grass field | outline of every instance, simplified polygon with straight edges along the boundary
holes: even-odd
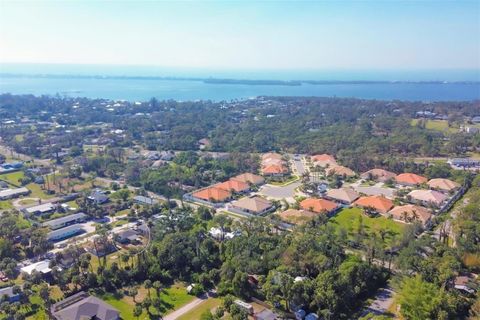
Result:
[[[11,202],[9,201],[0,201],[0,210],[7,210],[13,208],[13,206]]]
[[[329,222],[341,228],[345,229],[348,233],[349,238],[353,236],[359,226],[360,218],[363,224],[365,232],[369,234],[376,233],[381,230],[389,231],[389,235],[386,237],[387,241],[391,241],[393,236],[397,237],[401,235],[406,225],[381,216],[372,218],[367,216],[358,208],[348,208],[341,211],[334,217]]]
[[[21,171],[16,171],[18,172],[14,172],[0,175],[0,180],[3,180],[7,182],[8,183],[15,185],[20,185],[19,180],[23,178],[24,177],[24,173]]]
[[[33,197],[43,199],[49,199],[54,197],[54,195],[49,195],[45,193],[42,189],[40,185],[33,183],[31,183],[25,186],[31,191],[29,197]]]
[[[209,310],[213,313],[216,308],[221,305],[221,299],[215,298],[210,298],[193,309],[177,319],[178,320],[199,320],[201,316],[205,311]]]
[[[148,296],[148,291],[142,286],[137,288],[138,292],[134,301],[132,297],[126,296],[119,298],[115,297],[111,294],[107,294],[101,297],[105,301],[119,310],[122,320],[137,320],[133,315],[133,310],[136,302],[141,302],[144,298]],[[185,287],[183,284],[178,283],[165,290],[159,295],[163,303],[163,313],[165,314],[173,310],[177,309],[186,304],[194,299],[194,297],[187,294]],[[138,319],[140,320],[145,320],[150,319],[145,309],[142,314]],[[155,308],[151,307],[150,312],[153,316],[158,315],[158,312]],[[151,299],[155,298],[157,295],[155,290],[151,288]]]
[[[425,124],[425,128],[430,130],[441,131],[457,132],[460,128],[449,127],[448,125],[448,121],[446,120],[426,120]],[[419,120],[420,119],[412,119],[411,124],[412,126],[416,126],[418,124]]]

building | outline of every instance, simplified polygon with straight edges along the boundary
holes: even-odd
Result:
[[[54,319],[59,320],[84,320],[88,319],[103,320],[120,320],[120,315],[118,310],[101,300],[84,292],[79,292],[51,306],[50,312]]]
[[[367,197],[362,197],[355,201],[354,204],[355,206],[363,208],[365,210],[372,210],[378,213],[382,214],[386,214],[393,206],[393,202],[390,200],[382,196],[365,196]]]
[[[250,185],[248,183],[232,179],[229,180],[215,185],[215,187],[228,191],[238,193],[246,192],[250,189]]]
[[[352,177],[356,175],[354,171],[344,166],[336,165],[327,168],[325,171],[327,175],[336,175],[341,176]]]
[[[75,213],[77,214],[73,214],[59,218],[48,221],[43,223],[42,226],[47,227],[48,227],[52,230],[60,229],[72,224],[83,222],[87,217],[88,216],[83,213]]]
[[[133,199],[135,203],[142,205],[153,205],[157,203],[158,202],[154,199],[149,197],[142,196],[138,195],[140,196],[135,196]]]
[[[7,301],[10,303],[17,302],[20,300],[21,294],[22,293],[15,293],[13,289],[15,287],[11,286],[9,287],[1,288],[0,291],[0,300]]]
[[[358,193],[369,196],[382,196],[390,199],[394,199],[396,196],[397,191],[395,188],[391,188],[372,186],[356,186],[355,189]]]
[[[427,182],[427,178],[424,177],[416,174],[410,173],[404,173],[397,175],[395,179],[396,183],[406,186],[414,186],[422,184]]]
[[[397,206],[390,210],[387,214],[396,220],[405,222],[410,223],[417,221],[421,222],[423,226],[428,226],[431,222],[432,215],[431,211],[426,208],[419,206],[408,204],[409,205]]]
[[[454,279],[454,283],[453,284],[455,289],[462,291],[469,294],[475,294],[477,290],[478,286],[478,283],[476,283],[476,278],[474,275],[470,274],[468,275],[458,276]]]
[[[409,198],[413,201],[421,204],[427,206],[433,205],[437,207],[440,207],[442,203],[446,201],[448,198],[446,195],[440,192],[433,190],[412,190],[408,195]]]
[[[0,190],[0,200],[6,200],[21,197],[19,196],[28,195],[30,192],[30,190],[24,187],[20,187],[22,188],[10,189]]]
[[[304,210],[311,211],[317,213],[321,213],[330,214],[335,212],[339,207],[336,203],[325,199],[310,198],[304,200],[300,203],[300,207]]]
[[[233,302],[242,309],[246,311],[249,315],[252,315],[254,313],[254,309],[252,305],[245,302],[241,300],[238,299]]]
[[[139,235],[135,230],[130,229],[126,229],[119,232],[115,234],[115,238],[119,243],[126,244],[131,243],[135,243],[139,242],[141,237]]]
[[[261,167],[261,173],[265,176],[275,176],[279,177],[283,176],[289,172],[288,168],[285,162],[280,154],[274,153],[267,153],[262,156]]]
[[[82,225],[78,224],[72,224],[74,225],[70,225],[63,228],[57,229],[52,231],[47,234],[47,240],[52,241],[58,241],[69,238],[82,232],[84,232]]]
[[[290,224],[296,225],[300,225],[304,224],[318,216],[319,214],[311,211],[305,210],[289,209],[287,210],[277,214],[280,218],[281,220]]]
[[[446,162],[449,164],[454,168],[480,168],[480,160],[473,159],[467,158],[453,158],[455,159],[450,159]]]
[[[198,141],[199,148],[200,150],[204,150],[210,148],[212,144],[210,140],[207,138],[203,138]]]
[[[34,272],[37,272],[41,274],[46,275],[50,273],[51,271],[50,264],[50,260],[46,259],[48,260],[44,260],[22,267],[20,270],[20,272],[30,275]]]
[[[434,179],[432,179],[427,182],[427,185],[432,189],[444,191],[449,192],[453,191],[459,188],[460,184],[448,179],[438,178]]]
[[[232,195],[230,191],[229,191],[212,186],[213,187],[208,187],[193,193],[192,197],[209,202],[223,202],[231,198]]]
[[[319,155],[315,155],[311,157],[311,160],[314,166],[327,167],[337,166],[338,165],[335,159],[332,155],[326,154],[321,154]]]
[[[350,204],[360,197],[358,196],[361,196],[354,190],[351,188],[340,188],[338,189],[332,189],[327,191],[325,195],[325,198],[332,200],[337,201],[344,204]]]
[[[261,185],[265,183],[265,179],[261,176],[250,173],[246,173],[235,176],[230,180],[233,180],[239,181],[252,185]]]
[[[87,197],[89,200],[99,205],[108,202],[109,200],[108,196],[106,195],[104,191],[97,189],[96,189]]]
[[[233,209],[239,210],[243,212],[258,215],[264,214],[274,209],[273,204],[269,201],[260,197],[256,196],[254,197],[245,197],[239,200],[234,201],[230,204],[230,208]]]
[[[50,202],[51,203],[46,203],[38,205],[33,206],[22,210],[25,214],[30,215],[42,215],[54,212],[57,208],[56,204],[54,204]]]
[[[395,173],[382,169],[375,168],[365,172],[361,174],[361,178],[367,180],[374,180],[380,182],[385,182],[389,180],[395,179],[396,175]]]

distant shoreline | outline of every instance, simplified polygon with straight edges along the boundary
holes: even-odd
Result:
[[[223,78],[189,77],[135,76],[96,75],[53,74],[27,74],[5,73],[0,73],[0,78],[30,78],[53,79],[84,79],[107,80],[142,80],[187,81],[193,81],[202,82],[206,84],[246,85],[283,86],[301,86],[305,84],[312,85],[353,85],[357,84],[361,85],[370,84],[455,84],[476,85],[480,84],[480,81],[442,81],[438,80],[426,81],[409,81],[401,80],[397,81],[381,80],[266,80],[239,79]]]

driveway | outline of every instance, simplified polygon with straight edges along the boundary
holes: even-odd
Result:
[[[370,313],[377,315],[381,315],[387,313],[394,300],[394,296],[395,292],[389,287],[381,288],[377,293],[374,300],[371,305],[362,312],[362,317]]]
[[[202,303],[208,300],[208,296],[206,294],[199,298],[196,297],[194,300],[178,309],[169,314],[164,317],[163,316],[163,320],[173,320],[177,319],[190,311],[195,308]]]
[[[258,194],[262,195],[268,198],[279,200],[284,199],[291,203],[295,202],[294,195],[295,197],[295,189],[301,185],[301,183],[297,181],[292,183],[285,186],[281,186],[267,185],[262,186],[258,192]]]

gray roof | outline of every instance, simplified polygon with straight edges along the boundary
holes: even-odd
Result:
[[[52,314],[56,320],[78,320],[87,319],[110,320],[119,320],[119,312],[113,307],[101,300],[84,292],[80,292],[62,301],[55,304],[51,307]]]
[[[13,291],[13,286],[11,286],[9,287],[1,288],[0,291],[0,298],[4,296],[5,295],[7,295],[9,297],[15,296],[18,294],[14,294]]]
[[[47,239],[53,239],[57,238],[57,237],[65,234],[70,232],[74,233],[73,232],[82,230],[82,226],[79,224],[75,224],[66,227],[49,232],[47,237],[49,238]]]
[[[66,224],[66,223],[79,220],[79,219],[83,219],[87,216],[83,213],[75,213],[77,214],[73,214],[59,218],[44,222],[42,225],[43,226],[54,227],[54,226]]]
[[[140,202],[142,203],[151,205],[156,203],[157,202],[153,199],[149,197],[141,196],[135,196],[134,199],[135,201]]]

